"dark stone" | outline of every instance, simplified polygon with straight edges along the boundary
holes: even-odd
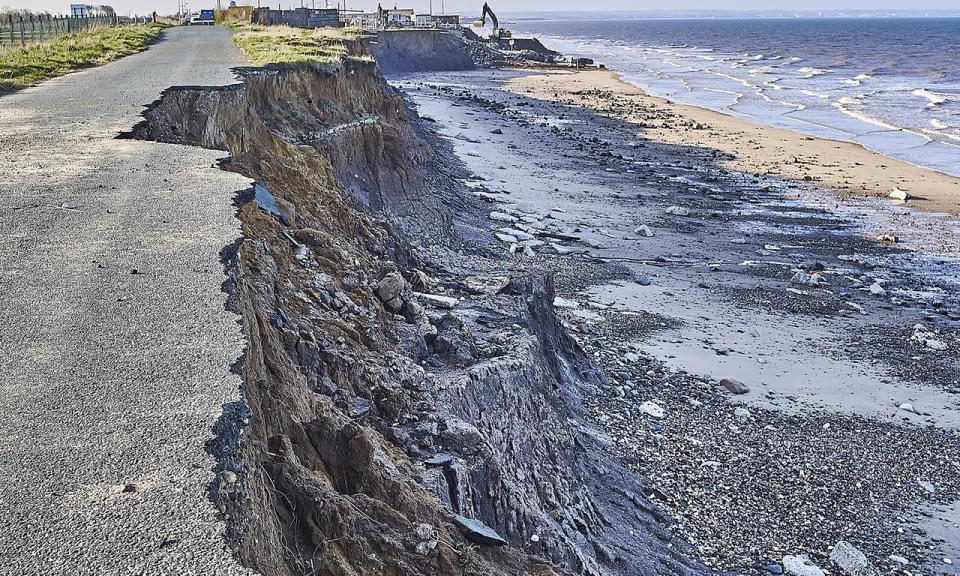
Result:
[[[498,546],[506,545],[507,541],[500,536],[497,532],[479,520],[471,519],[457,514],[454,519],[454,523],[463,533],[466,538],[475,543],[483,545]]]

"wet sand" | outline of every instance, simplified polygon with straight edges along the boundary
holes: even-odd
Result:
[[[720,151],[731,156],[720,163],[727,168],[754,174],[779,176],[796,180],[807,180],[839,192],[841,196],[854,195],[885,197],[895,188],[908,191],[914,198],[907,205],[921,210],[960,213],[960,178],[955,177],[890,158],[853,143],[813,138],[792,131],[764,126],[721,113],[693,106],[674,103],[659,97],[650,96],[609,70],[590,70],[576,73],[559,71],[517,76],[505,84],[506,88],[526,96],[592,108],[604,114],[631,122],[638,126],[637,138],[678,145],[702,147]]]

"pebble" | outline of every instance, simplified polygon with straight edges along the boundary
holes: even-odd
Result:
[[[741,395],[749,392],[749,387],[738,380],[729,378],[720,380],[720,386],[721,386],[733,394]]]

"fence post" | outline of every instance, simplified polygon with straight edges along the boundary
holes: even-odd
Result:
[[[24,26],[23,17],[22,14],[19,18],[20,28],[20,41],[21,47],[25,46],[24,30]]]
[[[31,27],[31,42],[36,42],[37,40],[36,35],[36,31],[34,17],[31,13],[30,19]]]

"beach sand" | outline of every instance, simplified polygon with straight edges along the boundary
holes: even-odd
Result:
[[[711,148],[727,154],[731,157],[718,163],[731,170],[809,181],[837,192],[840,196],[851,195],[885,197],[896,188],[908,191],[913,198],[907,204],[918,209],[937,212],[960,213],[960,178],[893,159],[853,143],[810,137],[796,132],[761,125],[721,113],[693,106],[674,103],[662,98],[650,96],[608,69],[576,72],[553,71],[511,78],[504,87],[524,96],[591,108],[603,114],[639,125],[638,138],[675,145]]]

